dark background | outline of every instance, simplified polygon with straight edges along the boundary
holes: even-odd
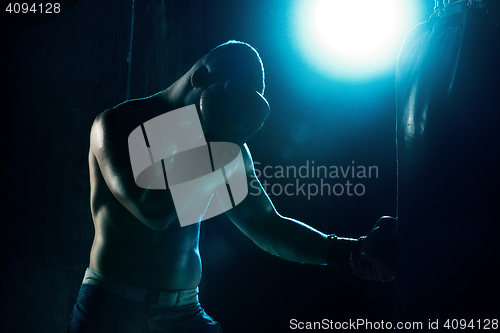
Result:
[[[62,15],[15,15],[2,12],[2,54],[1,58],[2,96],[2,219],[0,232],[1,286],[0,332],[64,332],[86,267],[94,233],[89,206],[89,178],[87,162],[90,126],[100,112],[129,98],[144,97],[164,89],[189,69],[196,60],[215,46],[231,39],[248,42],[260,51],[266,71],[266,96],[271,106],[271,115],[264,127],[248,144],[261,171],[266,165],[301,166],[314,160],[315,165],[350,166],[353,160],[356,165],[378,166],[379,177],[360,181],[367,187],[364,196],[316,196],[309,200],[303,196],[270,196],[280,214],[303,221],[324,232],[356,237],[367,233],[379,216],[396,214],[396,182],[394,69],[370,79],[348,80],[315,72],[298,51],[294,34],[297,1],[159,1],[136,0],[134,16],[131,1],[64,1]],[[280,332],[289,330],[289,320],[309,321],[325,319],[341,320],[363,318],[375,321],[390,320],[392,315],[393,283],[372,283],[339,274],[322,267],[285,262],[262,251],[236,229],[224,215],[202,223],[201,250],[204,266],[200,298],[205,310],[221,323],[225,332]],[[433,0],[419,0],[419,12],[414,14],[409,26],[428,19],[433,7]],[[267,181],[284,185],[295,180],[272,178]],[[304,182],[319,183],[318,179],[299,179]],[[397,51],[390,58],[395,67]]]

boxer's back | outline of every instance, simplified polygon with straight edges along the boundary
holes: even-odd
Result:
[[[108,277],[112,277],[148,288],[167,291],[196,288],[201,278],[201,262],[198,250],[199,223],[184,227],[172,216],[166,218],[175,219],[163,230],[156,230],[148,226],[135,216],[120,196],[115,193],[126,182],[130,182],[131,169],[128,148],[128,134],[143,122],[169,110],[158,94],[150,98],[127,102],[105,112],[97,118],[92,131],[93,141],[89,154],[90,179],[91,183],[91,202],[92,214],[95,227],[95,237],[91,252],[89,267]],[[163,207],[175,212],[169,190],[155,190],[156,199],[160,196],[164,197],[160,202]],[[96,154],[95,141],[103,143]]]

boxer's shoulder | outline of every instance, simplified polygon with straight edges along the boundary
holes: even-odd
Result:
[[[159,106],[158,99],[153,96],[148,98],[129,100],[124,102],[99,114],[94,121],[92,128],[92,132],[97,131],[103,133],[103,138],[108,139],[119,139],[128,138],[128,135],[136,128],[152,117],[158,112]]]
[[[98,117],[108,122],[110,121],[123,123],[123,125],[130,123],[137,126],[144,122],[150,115],[154,113],[158,106],[157,100],[152,97],[141,99],[128,100],[116,106],[101,113]]]

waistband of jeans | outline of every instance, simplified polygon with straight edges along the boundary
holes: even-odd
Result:
[[[87,268],[83,280],[82,285],[91,285],[98,286],[115,294],[125,299],[137,302],[151,305],[166,306],[174,307],[188,305],[198,302],[198,288],[171,292],[167,292],[154,290],[133,286],[126,282],[114,278],[106,277],[93,269]]]

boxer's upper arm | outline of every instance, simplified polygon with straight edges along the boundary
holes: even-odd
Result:
[[[116,198],[139,220],[150,228],[157,230],[163,230],[177,217],[171,196],[169,190],[151,190],[140,188],[135,182],[132,171],[128,149],[128,135],[127,130],[113,113],[115,110],[108,110],[97,117],[92,126],[90,144],[92,153],[96,156],[100,170],[107,185]]]
[[[245,164],[248,184],[252,183],[252,189],[260,188],[260,191],[256,192],[250,189],[246,198],[239,204],[225,213],[235,225],[247,236],[255,242],[258,246],[271,253],[275,252],[269,245],[274,243],[269,240],[279,237],[278,225],[275,221],[281,218],[271,201],[262,187],[256,175],[252,159],[246,143],[242,148],[242,153]]]

